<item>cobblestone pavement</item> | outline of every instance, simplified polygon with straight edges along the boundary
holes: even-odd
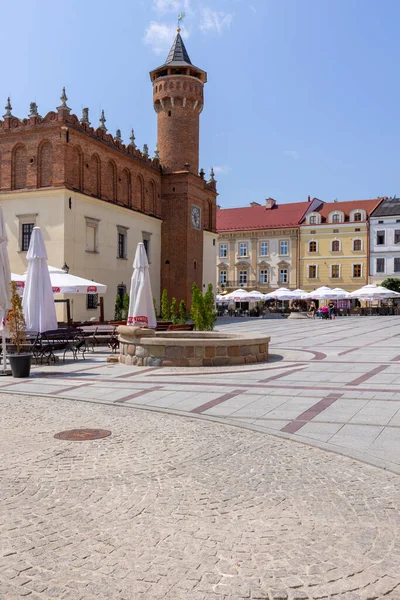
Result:
[[[153,600],[164,598],[173,600],[252,599],[320,599],[363,600],[400,598],[400,491],[398,475],[318,448],[223,424],[134,409],[120,404],[112,406],[55,398],[32,397],[2,393],[0,399],[2,417],[0,506],[1,540],[0,567],[0,599],[11,600],[26,596],[31,600],[63,599],[80,600]],[[77,427],[110,428],[113,436],[97,441],[68,442],[53,439],[56,432]]]
[[[34,367],[30,380],[20,381],[0,376],[0,391],[45,396],[175,413],[180,415],[218,420],[296,440],[365,461],[400,473],[400,317],[389,317],[341,317],[333,321],[305,320],[221,319],[216,326],[220,331],[250,333],[268,333],[271,337],[271,359],[269,363],[239,367],[203,368],[143,368],[105,364],[106,352],[91,354],[85,360],[61,362],[55,365]]]

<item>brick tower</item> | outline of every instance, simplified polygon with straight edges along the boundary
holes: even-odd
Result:
[[[179,30],[165,63],[150,73],[153,89],[154,108],[158,117],[158,148],[163,177],[161,193],[162,217],[163,221],[162,234],[161,287],[167,289],[170,297],[174,296],[178,301],[182,299],[190,306],[192,283],[196,282],[200,289],[204,288],[209,279],[204,276],[204,262],[216,261],[209,246],[215,244],[216,192],[216,183],[212,174],[208,183],[204,177],[204,170],[199,171],[199,126],[200,114],[203,108],[203,88],[207,78],[206,72],[193,65],[190,59]]]

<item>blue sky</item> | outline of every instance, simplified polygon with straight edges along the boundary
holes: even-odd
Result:
[[[182,33],[192,62],[208,72],[201,126],[200,164],[207,172],[212,164],[216,168],[220,203],[223,207],[244,205],[271,196],[282,202],[306,200],[308,194],[330,201],[400,194],[399,168],[400,104],[398,24],[400,20],[400,2],[396,0],[113,0],[66,0],[62,2],[14,0],[9,26],[2,28],[3,65],[0,83],[0,97],[5,105],[7,96],[11,95],[13,114],[22,117],[28,115],[29,103],[35,99],[42,115],[58,105],[62,86],[66,85],[69,106],[80,116],[82,107],[89,107],[91,124],[96,124],[103,107],[110,133],[120,128],[125,142],[134,126],[138,147],[146,142],[153,151],[156,141],[156,116],[152,107],[152,91],[148,72],[163,62],[174,39],[177,12],[187,12]]]

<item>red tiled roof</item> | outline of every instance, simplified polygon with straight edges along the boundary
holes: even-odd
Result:
[[[296,202],[298,203],[277,204],[272,209],[268,209],[264,206],[252,206],[239,208],[221,209],[217,210],[217,231],[231,231],[246,230],[263,229],[285,227],[293,227],[298,225],[300,220],[310,206],[310,202]]]
[[[368,216],[379,205],[383,198],[376,198],[378,199],[362,200],[354,200],[339,202],[334,202],[324,203],[319,210],[315,211],[320,213],[322,218],[322,222],[326,221],[330,212],[339,211],[344,213],[346,221],[348,219],[351,211],[358,209],[364,209]]]

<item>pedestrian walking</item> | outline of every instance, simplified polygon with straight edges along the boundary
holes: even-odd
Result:
[[[310,311],[313,319],[315,319],[316,311],[316,305],[314,301],[311,301],[310,307]]]
[[[329,318],[332,320],[334,320],[336,315],[336,308],[335,303],[331,300],[329,303]]]

